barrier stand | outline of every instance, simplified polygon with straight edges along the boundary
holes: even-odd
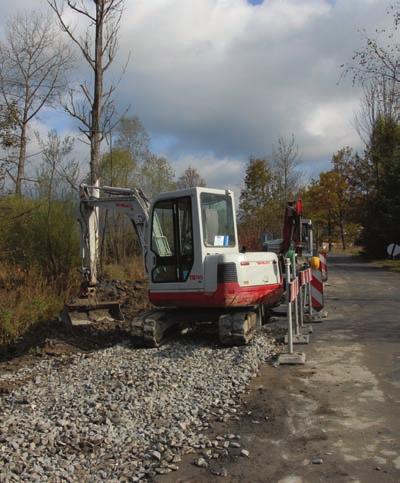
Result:
[[[297,288],[298,290],[298,283],[297,279],[291,280],[291,276],[290,259],[286,257],[285,261],[286,283],[286,294],[287,308],[288,330],[287,340],[288,348],[288,352],[280,354],[278,358],[278,364],[305,364],[305,354],[301,352],[293,352],[293,335],[292,312],[292,303],[298,295],[293,291]]]
[[[295,332],[293,336],[293,344],[309,344],[309,335],[301,333],[300,329],[299,320],[299,307],[301,311],[301,304],[299,305],[298,300],[300,292],[299,283],[299,278],[296,272],[296,254],[292,262],[292,284],[294,284],[295,297],[294,302],[295,324]],[[287,343],[288,338],[286,335],[285,339],[285,343]]]

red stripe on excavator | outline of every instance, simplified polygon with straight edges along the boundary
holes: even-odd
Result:
[[[242,266],[247,266],[251,264],[252,263],[254,263],[258,265],[266,265],[272,263],[271,261],[241,261],[240,264]]]
[[[265,303],[272,306],[279,302],[283,291],[283,284],[277,284],[243,287],[236,282],[226,282],[224,283],[219,283],[216,291],[212,293],[198,292],[149,292],[149,298],[152,303],[157,306],[190,307],[207,307],[214,308],[243,307]]]

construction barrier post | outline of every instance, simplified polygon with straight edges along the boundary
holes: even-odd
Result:
[[[324,251],[322,251],[320,252],[319,253],[320,266],[322,277],[322,281],[325,282],[328,280],[328,276],[327,257],[327,253]]]
[[[308,314],[305,315],[304,319],[308,322],[314,323],[318,323],[322,322],[322,318],[326,317],[326,313],[320,311],[323,307],[323,287],[322,276],[321,272],[319,268],[314,268],[316,269],[312,269],[312,277],[307,285],[308,299]],[[320,310],[313,310],[317,308]]]
[[[288,321],[288,332],[286,341],[288,345],[288,352],[280,354],[278,358],[278,364],[305,364],[305,354],[301,352],[293,352],[293,345],[294,339],[293,335],[292,312],[292,303],[297,297],[299,293],[295,294],[296,289],[298,292],[298,279],[291,280],[291,274],[290,259],[286,257],[285,262],[286,284],[287,317]]]
[[[299,294],[300,302],[300,311],[299,315],[300,319],[300,329],[303,334],[310,334],[314,331],[311,326],[305,326],[304,321],[307,314],[305,314],[305,308],[307,297],[307,291],[308,281],[311,276],[310,268],[304,269],[299,272],[300,278],[300,290]]]
[[[288,258],[285,259],[286,281],[286,293],[287,307],[288,329],[288,350],[289,354],[293,354],[293,338],[292,315],[291,291],[291,280],[290,259]]]
[[[298,336],[300,335],[299,324],[299,319],[298,300],[298,293],[294,301],[295,321],[295,335]],[[297,254],[295,254],[292,260],[292,279],[295,280],[297,279],[296,266],[296,262]]]
[[[299,295],[300,301],[299,320],[300,329],[304,327],[304,304],[303,295],[304,287],[302,283],[301,284]]]

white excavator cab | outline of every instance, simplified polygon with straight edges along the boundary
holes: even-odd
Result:
[[[259,304],[268,298],[279,298],[281,278],[276,254],[258,252],[248,253],[239,253],[239,248],[233,192],[229,190],[221,190],[199,187],[184,190],[160,194],[153,202],[150,209],[150,220],[146,245],[145,264],[149,279],[149,298],[154,305],[164,307],[216,308],[220,309],[246,307]]]
[[[156,197],[150,208],[150,224],[148,232],[147,249],[145,256],[145,265],[149,276],[150,290],[184,289],[195,290],[202,289],[204,282],[204,261],[207,255],[220,254],[238,253],[238,242],[234,202],[232,191],[196,187],[174,192],[164,193]]]

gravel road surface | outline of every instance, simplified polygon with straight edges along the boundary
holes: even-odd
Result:
[[[221,348],[209,337],[191,336],[176,338],[159,349],[132,349],[127,342],[89,353],[80,353],[67,357],[46,358],[34,365],[23,366],[16,372],[7,372],[0,375],[0,385],[11,388],[0,396],[0,481],[72,481],[76,482],[107,481],[135,481],[152,479],[156,474],[163,474],[177,470],[182,455],[198,450],[208,450],[210,456],[219,457],[230,443],[237,444],[235,435],[221,436],[213,442],[207,435],[210,421],[225,421],[240,414],[239,398],[252,378],[257,375],[259,364],[271,358],[277,350],[272,338],[263,332],[247,347]]]

